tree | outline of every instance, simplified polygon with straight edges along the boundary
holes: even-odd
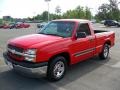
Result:
[[[99,12],[98,13],[96,16],[97,18],[101,20],[110,19],[111,18],[110,13],[110,9],[108,8],[110,8],[108,4],[102,4],[98,9]]]
[[[118,7],[118,3],[119,4],[117,0],[109,0],[109,4],[102,4],[98,9],[98,13],[96,14],[96,18],[100,19],[98,20],[103,20],[110,19],[117,20],[117,22],[120,18],[120,11]]]
[[[57,15],[61,13],[61,9],[60,6],[58,6],[55,8],[55,13],[56,11]]]
[[[48,19],[48,11],[44,11],[41,16],[42,18],[42,20],[47,21]]]
[[[75,9],[75,10],[77,14],[76,17],[76,18],[80,19],[78,18],[85,18],[85,11],[83,7],[79,6]]]
[[[92,15],[90,9],[91,8],[86,7],[85,12],[85,18],[90,20],[91,18],[92,20]]]
[[[3,22],[2,18],[1,20],[0,18],[0,24],[4,23]]]
[[[76,9],[66,11],[63,15],[63,18],[71,18],[84,19],[91,19],[92,15],[91,17],[91,12],[89,8],[88,7],[84,8],[84,7],[79,6],[75,8]]]
[[[120,18],[120,13],[119,6],[118,8],[119,2],[116,0],[109,0],[110,4],[110,8],[111,6],[110,10],[111,18],[117,20],[119,20]]]

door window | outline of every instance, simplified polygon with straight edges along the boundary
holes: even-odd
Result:
[[[91,35],[90,29],[88,24],[87,23],[84,23],[80,24],[78,29],[77,32],[85,32],[87,36]]]

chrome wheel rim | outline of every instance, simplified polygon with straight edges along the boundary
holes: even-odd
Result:
[[[108,51],[109,53],[108,47],[105,47],[104,52],[104,57],[106,58],[108,55]]]
[[[65,66],[63,62],[61,61],[60,61],[55,64],[53,74],[54,72],[54,76],[58,78],[62,76],[65,70]]]

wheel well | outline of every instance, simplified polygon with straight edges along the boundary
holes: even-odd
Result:
[[[67,61],[68,66],[70,63],[70,56],[68,52],[63,52],[58,54],[57,54],[53,56],[50,58],[48,63],[50,63],[54,58],[58,56],[62,56],[65,57],[65,58]]]
[[[111,40],[110,42],[109,40],[104,43],[107,44],[111,46]]]

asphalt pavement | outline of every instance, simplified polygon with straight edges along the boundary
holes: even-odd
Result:
[[[0,29],[0,90],[120,90],[120,28],[112,27],[104,27],[103,25],[99,24],[94,24],[95,29],[103,30],[114,31],[116,35],[116,42],[114,47],[110,49],[110,54],[108,59],[104,61],[101,60],[97,57],[92,58],[83,62],[77,64],[70,67],[67,72],[64,78],[61,80],[57,82],[51,82],[47,81],[45,72],[33,73],[28,73],[28,74],[20,72],[14,72],[13,70],[9,69],[9,67],[5,65],[2,55],[6,48],[6,44],[9,39],[20,36],[28,34],[36,33],[37,31],[36,25],[32,23],[32,27],[28,29],[11,29],[13,30],[7,29]]]

